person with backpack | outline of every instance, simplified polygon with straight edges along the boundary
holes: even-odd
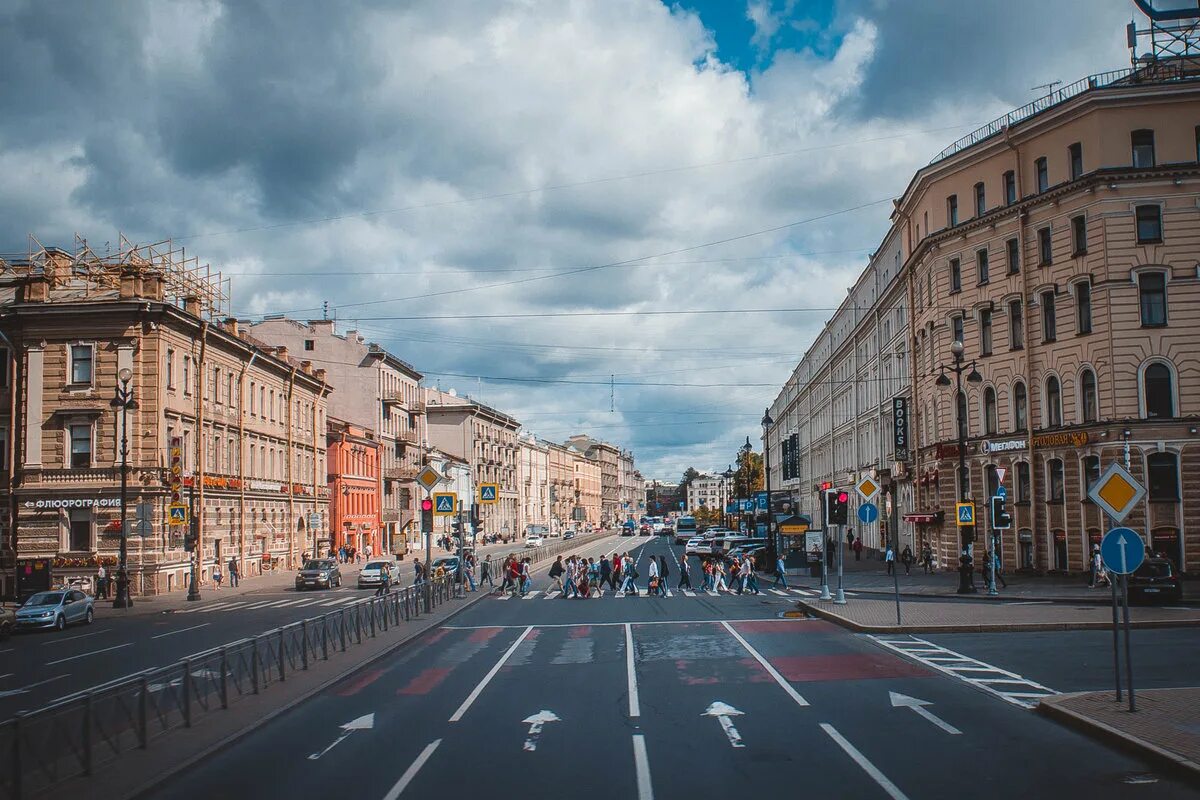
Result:
[[[531,579],[531,558],[525,557],[520,565],[519,580],[520,590],[520,594],[523,598],[530,590],[532,584]]]
[[[746,588],[756,595],[760,595],[761,591],[758,584],[755,572],[755,562],[753,556],[747,554],[744,558],[743,573],[746,577]]]
[[[894,569],[895,557],[894,549],[890,545],[886,548],[885,555],[886,570],[888,575],[892,575]]]
[[[612,567],[607,555],[602,555],[599,564],[599,588],[608,583],[614,592],[615,590],[615,585],[613,585],[613,578]]]
[[[230,583],[230,588],[236,588],[240,583],[240,573],[238,567],[237,558],[231,557],[228,563],[228,568]]]
[[[612,587],[615,592],[618,586],[623,585],[623,570],[625,566],[621,553],[615,551],[612,558],[613,568],[613,576],[612,581],[615,585]]]
[[[901,561],[903,564],[907,575],[911,574],[911,568],[914,558],[911,548],[906,545],[901,555]]]
[[[587,571],[589,587],[594,587],[599,593],[601,581],[599,565],[594,558],[589,557],[587,561]]]
[[[659,555],[660,592],[664,597],[667,594],[666,581],[670,574],[668,564],[665,555]]]
[[[736,593],[740,595],[742,592],[742,582],[740,578],[740,562],[734,559],[729,562],[728,577],[728,587],[732,592],[736,586]]]
[[[481,588],[485,582],[492,589],[494,585],[491,575],[491,558],[490,554],[485,557],[484,561],[480,565],[480,578],[479,582]]]

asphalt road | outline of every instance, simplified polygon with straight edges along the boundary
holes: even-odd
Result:
[[[385,661],[365,668],[168,782],[155,798],[302,797],[348,790],[363,798],[511,796],[554,799],[580,792],[614,798],[685,800],[766,792],[778,796],[929,798],[988,797],[1196,797],[1195,791],[1154,772],[1150,767],[1029,711],[825,621],[779,617],[794,602],[786,596],[690,596],[673,590],[672,597],[545,599],[546,578],[538,577],[538,592],[527,599],[486,599]],[[680,551],[662,540],[619,543],[640,558],[644,577],[646,556]]]
[[[359,565],[342,565],[343,585],[340,589],[295,591],[286,580],[235,596],[228,590],[204,589],[200,602],[184,603],[178,596],[136,605],[130,614],[115,610],[103,600],[97,601],[95,622],[91,625],[75,625],[62,632],[46,631],[22,632],[0,644],[0,720],[19,712],[39,708],[56,700],[119,679],[300,620],[324,614],[374,594],[374,589],[355,589]],[[504,553],[521,551],[510,544],[480,548],[482,554],[492,553],[495,562]],[[411,562],[404,561],[399,572],[404,586],[412,583]],[[600,547],[595,543],[582,548],[599,555]],[[617,541],[615,536],[598,541]],[[446,552],[434,550],[435,557]],[[152,602],[155,611],[147,611]]]

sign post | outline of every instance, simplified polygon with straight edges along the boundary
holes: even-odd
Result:
[[[423,574],[423,579],[426,584],[426,606],[427,610],[432,606],[428,587],[430,583],[430,571],[432,556],[432,513],[426,514],[425,509],[425,504],[430,503],[430,511],[432,511],[432,490],[446,479],[437,469],[427,464],[416,476],[416,480],[425,489],[425,497],[422,502],[421,522],[425,539],[425,562]]]
[[[1128,590],[1128,575],[1140,567],[1145,557],[1145,549],[1141,536],[1131,528],[1120,527],[1110,530],[1101,541],[1101,558],[1109,571],[1118,575],[1121,582],[1121,597],[1124,608],[1123,617],[1124,621],[1125,643],[1126,677],[1130,712],[1136,712],[1135,693],[1132,674]],[[1115,627],[1116,610],[1114,605],[1114,633]]]

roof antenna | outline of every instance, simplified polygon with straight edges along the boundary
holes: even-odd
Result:
[[[1062,80],[1055,80],[1048,83],[1035,86],[1030,89],[1031,91],[1035,91],[1046,88],[1048,97],[1054,93],[1054,87],[1062,85]]]
[[[329,308],[329,304],[327,300],[323,301],[322,312],[322,320],[329,320],[328,314]]]
[[[614,396],[615,398],[615,375],[610,374],[610,413],[615,413]]]

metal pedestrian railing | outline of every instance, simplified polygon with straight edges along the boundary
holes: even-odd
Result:
[[[0,724],[0,800],[19,800],[39,794],[69,779],[92,775],[99,767],[130,751],[149,748],[154,741],[173,730],[190,727],[202,718],[267,690],[271,686],[373,639],[464,594],[456,577],[448,576],[354,602],[336,610],[284,626],[61,699],[43,708],[20,714]],[[527,551],[538,562],[581,546],[606,534],[602,533]]]

